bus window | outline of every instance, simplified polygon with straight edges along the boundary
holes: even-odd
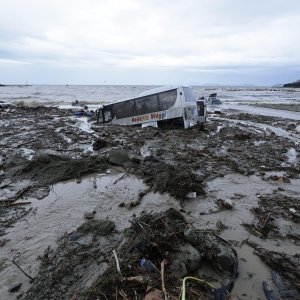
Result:
[[[183,87],[184,95],[185,95],[185,99],[187,102],[196,101],[196,98],[194,94],[192,89],[191,88]]]
[[[175,104],[177,97],[177,89],[173,90],[161,93],[158,94],[159,102],[159,106],[160,110],[166,110],[173,106]]]
[[[122,118],[131,117],[134,113],[135,106],[134,101],[135,100],[129,100],[131,101],[126,101],[118,103],[113,104],[113,113],[116,117],[118,119]]]
[[[150,95],[152,96],[147,96],[142,98],[136,99],[135,98],[136,111],[136,115],[140,115],[150,113],[159,111],[158,99],[157,95]]]

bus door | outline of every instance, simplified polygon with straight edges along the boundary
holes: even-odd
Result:
[[[105,107],[98,109],[97,112],[97,123],[104,123],[108,122],[112,120],[112,114],[110,109]]]
[[[205,100],[197,100],[197,108],[198,116],[206,116],[206,104]]]
[[[188,87],[183,87],[184,97],[185,102],[183,106],[184,108],[184,118],[185,120],[193,123],[198,121],[198,116],[196,104],[196,98],[193,92],[192,88]]]

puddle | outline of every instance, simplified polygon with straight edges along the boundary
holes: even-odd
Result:
[[[33,211],[8,230],[4,238],[10,240],[1,248],[0,261],[4,261],[4,268],[0,272],[0,299],[15,299],[16,295],[8,293],[8,288],[13,284],[22,282],[21,290],[25,292],[29,285],[29,281],[10,261],[15,257],[21,268],[34,277],[38,269],[39,263],[37,256],[42,254],[49,245],[55,247],[57,238],[66,232],[70,232],[76,229],[84,220],[84,213],[95,211],[95,218],[100,219],[107,218],[115,222],[117,230],[122,230],[130,225],[130,221],[144,211],[150,212],[161,212],[173,206],[177,211],[181,209],[179,202],[166,194],[149,193],[145,195],[139,205],[130,209],[130,203],[138,200],[139,193],[146,190],[147,186],[137,177],[114,171],[113,175],[101,174],[85,177],[79,184],[74,181],[65,182],[54,185],[49,195],[42,200],[29,199],[32,203]],[[204,200],[197,197],[186,201],[184,209],[187,213],[186,218],[197,228],[216,228],[216,222],[220,221],[229,227],[219,235],[226,240],[241,242],[248,237],[255,242],[267,249],[293,254],[297,253],[297,247],[289,242],[268,239],[263,240],[250,235],[241,224],[252,222],[253,216],[249,210],[257,204],[259,194],[267,194],[277,190],[279,186],[284,188],[286,193],[300,193],[300,180],[293,180],[289,183],[266,181],[255,175],[249,177],[238,174],[230,174],[223,177],[216,178],[207,184],[207,196]],[[262,289],[262,280],[268,280],[270,276],[270,271],[253,252],[252,248],[244,244],[241,248],[236,247],[239,259],[239,270],[240,274],[235,284],[232,294],[243,299],[265,299]],[[217,211],[216,199],[229,199],[235,204],[233,210],[227,210]],[[286,222],[281,222],[283,232],[288,231],[290,224]]]
[[[300,120],[300,113],[298,112],[287,111],[283,110],[259,107],[252,106],[248,105],[240,105],[229,103],[231,104],[224,104],[223,107],[225,109],[233,109],[241,111],[244,111],[252,114],[261,115],[267,116],[284,118],[294,120]]]
[[[224,224],[230,228],[230,229],[224,231],[222,236],[226,239],[235,240],[241,240],[245,239],[245,234],[249,235],[242,225],[243,221],[247,223],[252,221],[253,217],[250,211],[251,208],[256,205],[258,199],[257,195],[264,193],[271,193],[278,187],[273,184],[266,182],[257,176],[253,175],[249,177],[238,174],[230,174],[223,177],[219,177],[215,179],[207,184],[207,198],[185,204],[185,209],[191,211],[191,217],[196,220],[196,222],[199,227],[204,226],[212,228],[215,228],[216,222],[220,220]],[[218,199],[230,199],[234,204],[234,208],[231,210],[222,210],[215,213],[210,213],[219,210],[215,202]]]
[[[260,239],[250,234],[241,224],[244,223],[252,223],[253,217],[250,209],[256,206],[259,199],[259,194],[271,194],[280,187],[284,188],[286,194],[291,195],[300,192],[300,180],[291,180],[291,183],[287,183],[272,181],[265,181],[255,175],[249,177],[238,174],[230,174],[223,177],[216,178],[207,184],[207,199],[197,199],[186,202],[184,209],[188,212],[188,218],[196,228],[207,228],[215,229],[219,220],[229,228],[221,232],[220,236],[226,240],[240,243],[248,238],[252,241],[264,248],[275,251],[288,253],[294,256],[298,251],[297,246],[289,241],[282,240]],[[241,247],[235,247],[238,254],[239,262],[239,276],[235,283],[232,293],[232,295],[240,297],[240,299],[266,299],[262,287],[262,280],[268,281],[271,275],[269,267],[262,262],[259,257],[253,254],[253,249],[246,244]],[[234,203],[233,210],[219,210],[215,202],[218,199],[228,199]],[[281,219],[278,221],[282,232],[288,232],[291,224]],[[281,172],[273,172],[278,175]]]
[[[117,181],[124,174],[118,173],[110,175],[98,175],[86,177],[80,184],[71,181],[54,185],[52,190],[47,197],[42,200],[28,199],[32,202],[33,212],[17,223],[14,227],[7,230],[7,234],[4,238],[10,240],[1,248],[0,261],[4,261],[4,268],[0,273],[0,299],[15,299],[15,295],[8,292],[8,288],[13,284],[22,282],[21,290],[24,291],[29,287],[29,280],[10,261],[16,256],[16,262],[29,274],[34,277],[38,269],[39,263],[37,256],[42,254],[49,245],[55,246],[56,239],[66,232],[70,232],[76,229],[84,220],[83,216],[85,212],[97,211],[95,217],[99,219],[109,218],[116,223],[116,229],[121,230],[130,225],[129,221],[136,215],[140,215],[142,211],[153,212],[158,212],[173,207],[180,210],[179,203],[168,195],[163,195],[151,193],[144,196],[140,205],[131,209],[124,207],[118,207],[122,201],[125,205],[137,200],[139,192],[147,188],[142,181],[133,176],[126,176],[121,180]]]
[[[238,259],[239,267],[239,276],[234,285],[231,295],[239,297],[238,299],[266,299],[265,295],[262,288],[262,283],[265,279],[266,282],[271,276],[271,271],[269,267],[262,263],[259,257],[253,254],[253,249],[246,245],[244,245],[240,248],[236,249],[238,254],[239,260]]]
[[[244,121],[236,119],[230,119],[218,117],[213,117],[215,118],[213,119],[227,121],[236,124],[246,125],[247,127],[247,129],[249,129],[248,125],[261,129],[267,134],[275,133],[277,136],[281,136],[286,138],[296,143],[299,143],[300,139],[300,136],[295,134],[292,134],[281,128],[270,125],[259,123],[248,121]]]

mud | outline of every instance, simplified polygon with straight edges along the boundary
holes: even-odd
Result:
[[[296,244],[299,245],[299,240],[300,236],[299,234],[300,226],[294,223],[299,223],[300,218],[299,213],[299,203],[300,205],[299,197],[288,196],[280,193],[275,194],[267,195],[260,195],[258,203],[259,207],[255,207],[251,209],[251,210],[257,219],[255,224],[243,224],[254,234],[261,235],[265,237],[280,237],[281,239],[285,238],[289,238],[295,241]]]
[[[299,112],[300,112],[300,106],[299,104],[291,103],[287,104],[283,103],[272,104],[266,103],[260,104],[256,103],[255,106],[269,108],[284,110]]]
[[[92,119],[74,117],[72,111],[41,107],[33,108],[18,108],[1,110],[0,169],[0,244],[5,254],[0,261],[0,278],[6,278],[0,288],[6,299],[14,299],[15,295],[28,299],[68,299],[77,297],[87,299],[124,297],[142,299],[147,293],[144,283],[129,283],[124,279],[138,276],[151,277],[152,287],[162,291],[160,274],[151,275],[128,269],[128,265],[137,266],[142,254],[160,270],[162,261],[166,258],[166,284],[171,298],[179,296],[183,273],[175,281],[173,261],[190,275],[194,275],[218,286],[226,286],[234,276],[233,296],[266,299],[262,283],[270,280],[271,270],[280,272],[291,288],[299,291],[297,268],[284,273],[285,259],[299,260],[296,254],[299,243],[299,130],[299,121],[276,117],[248,114],[229,110],[216,117],[212,115],[204,128],[195,127],[188,130],[127,127],[95,124]],[[85,201],[87,210],[75,215],[69,227],[66,216],[61,220],[60,229],[44,241],[43,232],[38,234],[38,228],[34,229],[41,242],[35,249],[29,240],[18,236],[21,257],[17,260],[26,270],[32,266],[30,274],[35,278],[28,295],[25,291],[31,286],[19,270],[10,266],[8,254],[19,252],[12,247],[16,237],[13,226],[22,231],[18,224],[25,220],[32,226],[41,217],[39,228],[44,228],[50,235],[51,226],[42,223],[42,219],[50,223],[65,215],[71,215],[81,201]],[[196,248],[204,263],[196,271],[187,264],[182,265],[175,254],[179,246]],[[233,253],[239,262],[240,276],[233,275],[233,264],[228,262],[228,256],[217,266],[216,254],[221,252]],[[162,214],[165,223],[158,227],[145,226],[160,216],[152,213],[167,210],[170,206],[175,209],[172,216]],[[191,282],[189,293],[201,293],[203,299],[214,297],[213,291]],[[202,239],[201,247],[186,238],[183,231],[191,226],[196,230],[197,239]],[[144,253],[129,247],[146,238],[146,246],[153,245]],[[122,270],[126,270],[121,278],[116,269],[113,250],[117,250]],[[10,294],[8,283],[22,283],[17,292]],[[25,257],[26,247],[32,251],[31,257],[41,256],[40,262]],[[49,199],[56,199],[43,214],[43,201],[48,204]],[[226,248],[213,250],[216,240]],[[170,241],[166,233],[166,223],[173,234]],[[51,219],[55,203],[60,203],[55,211],[57,219]],[[205,247],[203,240],[211,242],[211,247]],[[58,191],[56,186],[66,182]],[[57,246],[54,240],[60,236]],[[252,247],[261,259],[254,255]],[[150,227],[153,235],[148,236]],[[72,209],[72,196],[75,204]]]
[[[201,265],[206,263],[211,265],[213,269],[217,271],[222,280],[220,286],[224,281],[223,290],[217,287],[212,289],[205,286],[199,286],[187,287],[187,296],[191,299],[198,299],[198,295],[202,295],[203,299],[213,299],[214,295],[225,295],[231,290],[237,275],[237,259],[235,251],[221,239],[208,232],[196,231],[189,227],[182,215],[174,209],[169,209],[165,213],[155,214],[145,214],[133,221],[131,227],[126,229],[121,233],[112,233],[106,238],[100,237],[107,234],[107,221],[102,221],[104,232],[95,234],[92,240],[88,239],[90,231],[85,229],[85,235],[82,235],[81,227],[75,232],[59,241],[59,247],[54,251],[48,248],[41,259],[40,275],[34,282],[25,299],[56,299],[63,296],[79,299],[94,299],[100,297],[114,298],[124,294],[128,299],[143,298],[149,291],[149,285],[153,288],[159,288],[161,284],[161,276],[159,272],[163,261],[167,267],[164,276],[165,283],[168,287],[168,295],[173,299],[179,296],[181,288],[180,278],[188,273],[195,277]],[[98,269],[97,279],[92,286],[84,286],[86,270],[96,269]],[[112,249],[117,249],[119,265],[122,276],[117,272],[116,261],[111,258]],[[151,263],[151,271],[138,263],[144,258]],[[196,252],[196,257],[188,253],[186,249]],[[67,285],[63,283],[66,277],[68,277]],[[122,244],[118,246],[119,240],[123,240]],[[183,270],[179,271],[178,266],[182,266]]]
[[[253,121],[260,124],[265,124],[284,129],[288,131],[288,132],[292,134],[293,133],[299,134],[300,130],[300,122],[299,120],[295,120],[291,121],[290,119],[268,116],[259,115],[255,115],[247,113],[238,113],[236,112],[231,115],[226,117],[230,119],[235,119],[249,121]],[[274,104],[274,108],[278,107]]]

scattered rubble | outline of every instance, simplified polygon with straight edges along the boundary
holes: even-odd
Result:
[[[84,222],[76,231],[65,235],[59,240],[57,248],[51,247],[41,256],[41,267],[28,293],[22,296],[24,284],[15,292],[26,299],[103,299],[107,298],[138,299],[165,298],[165,294],[177,299],[184,288],[187,299],[212,299],[216,297],[225,297],[231,290],[238,276],[237,253],[232,243],[219,236],[230,228],[226,219],[219,219],[220,214],[237,215],[245,197],[242,193],[230,198],[223,196],[209,200],[214,206],[199,212],[198,218],[213,214],[216,220],[213,225],[196,230],[193,226],[193,220],[185,209],[188,203],[191,210],[210,196],[207,192],[207,183],[218,177],[235,174],[260,177],[265,183],[274,185],[274,193],[261,194],[249,209],[253,214],[253,222],[243,224],[256,239],[248,239],[248,245],[255,245],[255,253],[268,265],[288,282],[289,290],[299,290],[299,256],[265,250],[256,240],[284,240],[293,245],[299,245],[299,197],[291,188],[299,178],[299,164],[297,159],[289,164],[287,153],[291,148],[296,158],[300,150],[299,144],[269,131],[230,120],[215,119],[208,121],[204,128],[196,127],[187,130],[179,129],[173,130],[102,125],[94,125],[92,119],[86,122],[91,130],[83,130],[71,111],[54,108],[39,107],[33,108],[15,107],[1,111],[0,155],[0,237],[5,235],[8,227],[32,212],[31,200],[45,198],[54,183],[73,179],[80,184],[81,178],[90,173],[108,174],[115,168],[124,172],[116,179],[115,184],[132,174],[143,180],[147,188],[139,192],[136,198],[129,199],[118,204],[133,212],[144,202],[143,198],[151,192],[167,193],[180,201],[182,212],[171,209],[160,214],[146,213],[140,216],[132,215],[132,226],[121,232],[117,231],[114,223],[108,219],[100,220],[96,218],[92,207],[83,217]],[[295,137],[298,132],[299,122],[277,118],[231,113],[226,118],[280,126]],[[140,263],[143,259],[152,263],[155,267],[153,273]],[[6,238],[1,237],[0,245],[6,248]],[[211,275],[202,270],[203,266],[210,268]],[[102,192],[94,181],[93,189]],[[6,266],[0,262],[0,271]],[[271,291],[266,282],[265,291]],[[197,279],[183,279],[190,276]]]
[[[266,250],[267,249],[257,248],[254,253],[257,255],[268,265],[275,271],[281,274],[289,282],[291,290],[293,287],[300,292],[300,275],[299,271],[300,265],[300,254],[293,255],[289,255],[284,253],[280,253]],[[299,299],[299,293],[297,297],[291,299]]]
[[[62,238],[57,250],[48,249],[42,258],[41,269],[25,299],[56,299],[63,295],[80,299],[113,298],[125,296],[129,299],[140,299],[162,293],[172,299],[178,298],[182,290],[183,280],[192,276],[199,277],[198,273],[203,263],[207,263],[222,279],[214,289],[204,278],[198,279],[200,283],[195,282],[185,285],[185,291],[187,299],[196,299],[200,295],[205,299],[211,299],[217,294],[224,297],[230,292],[237,277],[237,255],[232,247],[211,233],[193,230],[180,213],[173,209],[169,209],[165,212],[158,214],[145,214],[133,220],[132,226],[121,233],[112,231],[112,223],[108,221],[101,221],[97,226],[103,229],[95,231],[93,226],[85,226],[84,233],[81,227],[75,232]],[[98,264],[98,271],[93,276],[93,284],[85,278],[86,270],[94,270]],[[90,233],[94,233],[94,238],[88,243],[77,242],[87,240]],[[188,230],[194,236],[191,240]],[[115,248],[117,254],[113,254]],[[222,282],[227,282],[224,286]]]

